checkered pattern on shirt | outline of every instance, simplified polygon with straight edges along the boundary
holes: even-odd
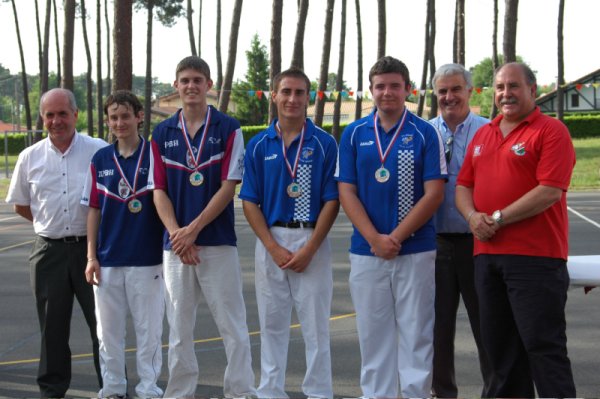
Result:
[[[312,164],[299,164],[297,172],[297,182],[300,186],[302,190],[302,195],[295,199],[294,212],[294,220],[305,221],[309,221],[310,213],[311,178]]]
[[[414,205],[414,152],[411,150],[399,150],[398,153],[398,221],[401,222],[407,215]]]

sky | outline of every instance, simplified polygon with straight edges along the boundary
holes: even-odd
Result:
[[[543,85],[555,82],[557,74],[557,34],[558,0],[520,0],[517,33],[517,53],[537,72],[538,84]],[[566,0],[564,22],[565,81],[570,82],[600,68],[600,51],[596,42],[598,33],[597,27],[600,15],[600,0]],[[424,50],[424,33],[426,0],[387,0],[387,38],[386,53],[407,63],[413,81],[420,84]],[[153,25],[154,32],[152,74],[162,83],[173,83],[176,63],[190,53],[186,18],[181,18],[176,25],[166,28],[156,21]],[[465,0],[466,26],[466,67],[470,68],[492,54],[493,0]],[[246,68],[245,50],[249,49],[252,36],[257,33],[262,43],[269,49],[271,22],[271,0],[246,0],[243,5],[238,42],[238,49],[234,79],[244,79]],[[317,80],[321,59],[325,14],[325,2],[312,0],[310,4],[305,37],[305,71],[311,80]],[[435,48],[436,66],[452,61],[452,45],[455,1],[438,0],[436,6],[436,37]],[[376,60],[377,44],[377,9],[375,0],[360,0],[363,38],[364,91],[368,84],[368,70]],[[38,74],[37,45],[33,0],[15,1],[19,18],[28,74]],[[21,70],[11,3],[0,2],[0,25],[3,29],[0,63],[14,74]],[[354,0],[347,2],[347,21],[344,72],[344,79],[349,87],[356,91],[357,79],[356,23]],[[216,74],[215,28],[216,0],[203,0],[202,43],[201,55],[211,66],[212,73]],[[134,11],[133,28],[133,74],[145,76],[146,54],[146,11]],[[297,15],[297,0],[284,0],[282,35],[282,68],[287,68],[291,60]],[[222,0],[222,18],[221,37],[223,69],[226,65],[231,18],[234,0]],[[337,73],[339,46],[341,4],[340,0],[335,5],[333,31],[329,70]],[[77,75],[86,71],[85,52],[79,19],[75,34],[75,56],[74,73]],[[88,0],[88,31],[93,59],[95,56],[95,0]],[[504,1],[499,0],[498,47],[502,53]],[[56,71],[56,50],[53,37],[50,53],[50,71]],[[40,0],[41,13],[40,20],[44,21],[44,2]],[[109,16],[112,30],[112,1],[109,1]],[[103,59],[103,75],[106,76],[107,64]],[[193,0],[193,6],[198,7],[199,0]],[[62,10],[59,4],[59,18],[62,19]],[[197,30],[197,13],[193,20]],[[62,21],[59,25],[62,34]]]

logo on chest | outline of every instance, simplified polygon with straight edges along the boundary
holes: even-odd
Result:
[[[514,144],[511,148],[511,150],[514,154],[518,156],[522,156],[526,154],[525,145],[524,141],[520,143]]]

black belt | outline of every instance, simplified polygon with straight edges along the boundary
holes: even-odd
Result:
[[[273,223],[273,226],[279,227],[290,228],[315,228],[316,224],[316,222],[295,221],[285,222],[283,222],[277,221]]]
[[[61,242],[70,244],[71,243],[85,242],[87,241],[87,237],[88,236],[85,235],[81,236],[68,236],[60,238],[55,238],[57,239],[40,236],[43,240],[50,242]]]
[[[472,237],[472,233],[438,233],[438,237],[439,236],[442,238],[468,238]]]

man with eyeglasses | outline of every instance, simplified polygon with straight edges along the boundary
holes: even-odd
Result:
[[[462,165],[466,149],[479,127],[488,123],[488,119],[479,116],[470,111],[469,100],[473,89],[471,75],[461,64],[447,64],[440,67],[434,75],[432,81],[441,115],[429,121],[438,129],[443,138],[448,171],[448,182],[445,186],[444,200],[434,217],[437,236],[435,317],[434,338],[434,360],[432,393],[439,398],[458,397],[454,363],[454,346],[457,311],[461,295],[467,311],[473,335],[477,346],[484,388],[489,384],[490,368],[481,343],[479,323],[479,308],[474,283],[473,238],[468,224],[455,207],[455,190],[457,176]]]

